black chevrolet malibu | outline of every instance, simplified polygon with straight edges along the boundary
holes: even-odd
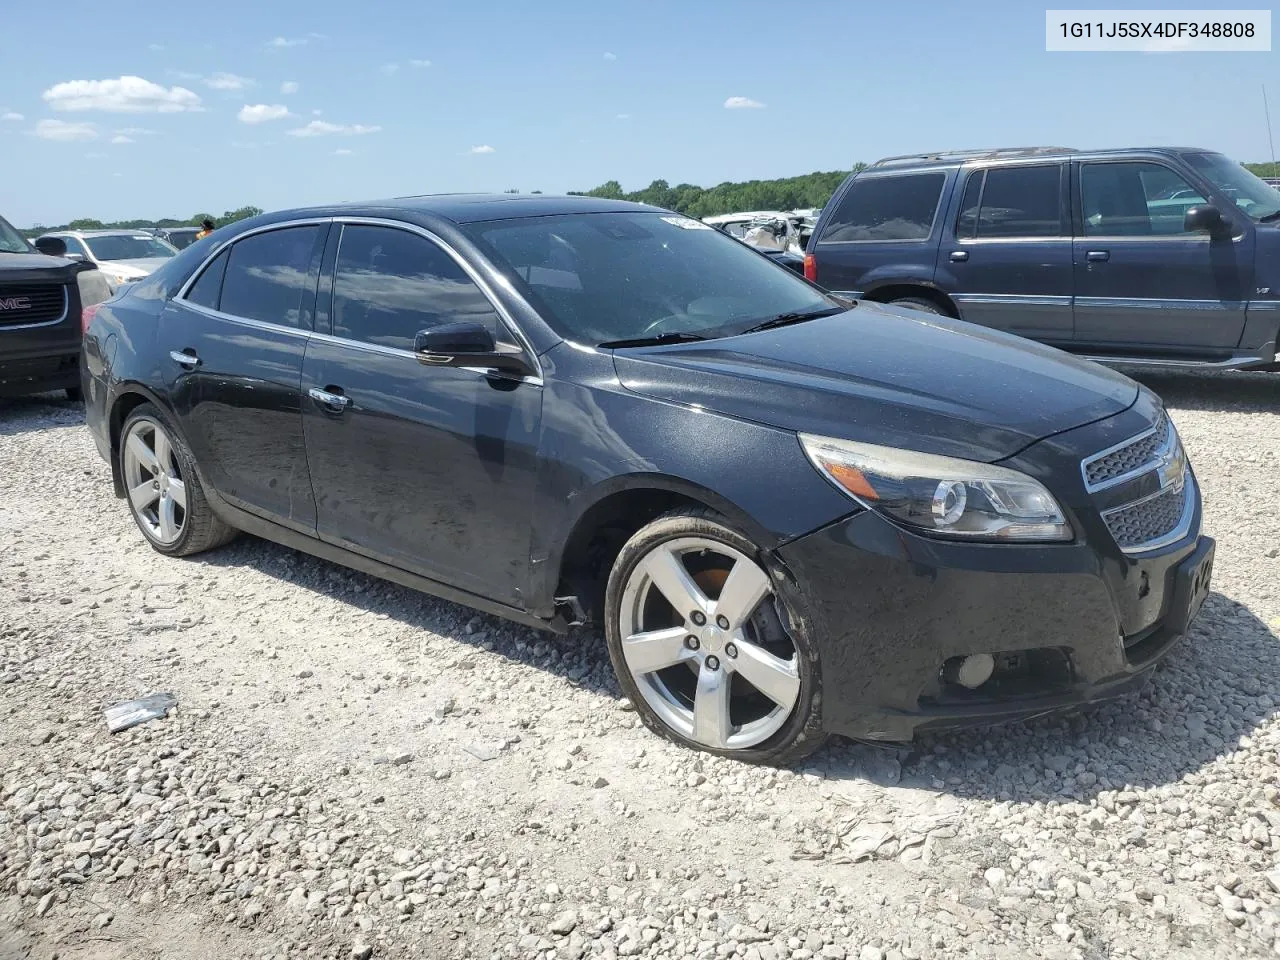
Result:
[[[241,530],[517,621],[561,632],[578,622],[601,623],[620,684],[650,728],[680,743],[747,760],[782,762],[814,749],[829,732],[877,740],[908,740],[917,729],[1036,715],[1133,691],[1186,629],[1207,595],[1214,543],[1202,535],[1199,489],[1176,432],[1156,396],[1123,376],[1023,339],[930,314],[838,299],[701,222],[645,206],[585,198],[442,196],[278,212],[222,228],[86,316],[84,383],[91,431],[142,534],[159,553],[179,557],[214,548]]]

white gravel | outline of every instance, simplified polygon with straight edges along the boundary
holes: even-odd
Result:
[[[1280,548],[1280,376],[1148,377],[1168,402],[1206,490],[1208,531],[1220,540],[1214,592],[1193,634],[1140,696],[1076,716],[927,738],[903,752],[837,743],[795,771],[752,768],[683,751],[650,736],[620,699],[599,638],[544,636],[251,538],[195,560],[167,560],[143,545],[83,427],[81,409],[52,399],[0,400],[0,842],[0,958],[377,957],[661,957],[888,960],[931,957],[1197,958],[1280,954]],[[155,690],[175,693],[181,706],[167,718],[109,736],[102,708]]]

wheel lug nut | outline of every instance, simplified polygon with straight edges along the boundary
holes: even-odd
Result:
[[[699,647],[699,641],[697,637],[691,635],[686,637],[685,642],[686,647],[691,650],[697,650]]]
[[[719,669],[719,662],[717,657],[713,656],[708,656],[705,661],[705,664],[708,669],[713,671]]]
[[[738,652],[735,644],[730,643],[725,646],[724,654],[730,658],[735,658]]]
[[[692,612],[691,619],[696,625],[701,626],[706,623],[706,618],[704,614],[699,611]]]
[[[722,615],[717,617],[717,625],[722,629],[729,629],[730,624],[727,618]]]

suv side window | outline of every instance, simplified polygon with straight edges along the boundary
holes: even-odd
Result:
[[[1061,163],[1030,166],[998,167],[970,174],[962,200],[956,230],[957,238],[1030,238],[1063,236],[1061,209]]]
[[[890,176],[858,177],[854,179],[840,201],[821,237],[823,242],[905,240],[921,240],[929,237],[946,175],[939,172]]]
[[[1170,168],[1153,162],[1128,161],[1124,162],[1091,162],[1082,164],[1080,172],[1081,198],[1084,235],[1094,237],[1156,236],[1189,235],[1183,229],[1185,213],[1191,207],[1206,202],[1198,190]]]
[[[428,239],[403,230],[379,226],[344,225],[335,269],[332,316],[333,336],[404,350],[412,350],[416,333],[426,328],[452,321],[477,321],[486,324],[496,340],[510,339],[499,317],[486,295],[449,254]]]
[[[306,293],[314,291],[314,282],[310,275],[310,266],[320,227],[310,225],[280,229],[253,235],[237,242],[232,246],[226,264],[219,309],[223,313],[288,327],[309,327],[303,316],[303,304]]]

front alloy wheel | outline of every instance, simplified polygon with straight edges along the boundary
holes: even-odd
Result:
[[[741,759],[779,762],[808,753],[823,741],[813,718],[818,666],[796,629],[786,627],[771,580],[749,541],[708,514],[692,512],[664,517],[642,530],[623,548],[610,580],[608,597],[610,653],[622,685],[650,726],[681,743]]]

